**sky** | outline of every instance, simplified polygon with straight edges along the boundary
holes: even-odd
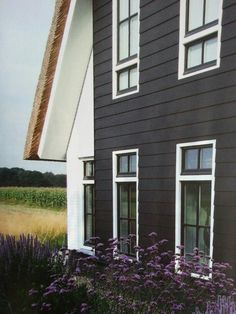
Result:
[[[31,170],[38,170],[43,172],[50,171],[56,173],[65,173],[65,163],[40,161],[23,161],[23,154],[24,146],[36,88],[48,35],[54,8],[55,0],[0,0],[0,167],[18,167]]]

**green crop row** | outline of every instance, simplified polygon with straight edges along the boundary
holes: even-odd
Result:
[[[13,187],[4,187],[0,189],[0,201],[5,202],[17,203],[26,204],[30,206],[34,206],[43,208],[66,209],[66,189],[62,188],[35,188]]]

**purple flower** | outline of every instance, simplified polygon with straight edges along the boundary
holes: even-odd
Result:
[[[156,238],[157,237],[157,233],[156,232],[152,232],[148,234],[149,237]]]

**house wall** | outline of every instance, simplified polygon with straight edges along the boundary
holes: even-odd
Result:
[[[82,184],[83,176],[83,162],[84,158],[93,157],[94,153],[94,130],[93,99],[93,56],[91,55],[89,64],[83,86],[81,97],[79,102],[72,133],[71,135],[67,152],[67,202],[68,208],[67,212],[68,236],[68,249],[79,249],[83,248],[86,249],[83,244],[84,225],[83,223],[84,219],[83,214],[84,212],[83,207],[83,182]]]
[[[225,260],[232,264],[236,273],[236,131],[236,15],[236,0],[223,0],[223,8],[221,59],[220,68],[180,80],[178,80],[179,20],[179,1],[173,0],[140,0],[140,90],[137,94],[112,100],[112,0],[94,1],[94,38],[95,110],[96,210],[96,233],[105,239],[112,236],[112,150],[139,148],[139,231],[141,243],[145,243],[147,234],[152,231],[156,231],[160,238],[167,238],[174,250],[175,240],[175,206],[176,144],[180,143],[207,140],[216,140],[216,164],[214,234],[214,257],[218,260]]]

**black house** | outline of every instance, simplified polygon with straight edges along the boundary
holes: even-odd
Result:
[[[177,245],[183,244],[187,253],[196,247],[217,261],[230,262],[236,277],[236,35],[236,0],[87,0],[58,0],[37,90],[25,151],[25,158],[67,161],[68,177],[68,247],[92,254],[91,248],[84,242],[95,234],[105,239],[112,237],[127,237],[129,233],[136,234],[136,243],[145,244],[148,232],[156,231],[159,238],[167,238],[173,251]],[[132,255],[132,249],[124,243],[121,247],[122,252]]]

